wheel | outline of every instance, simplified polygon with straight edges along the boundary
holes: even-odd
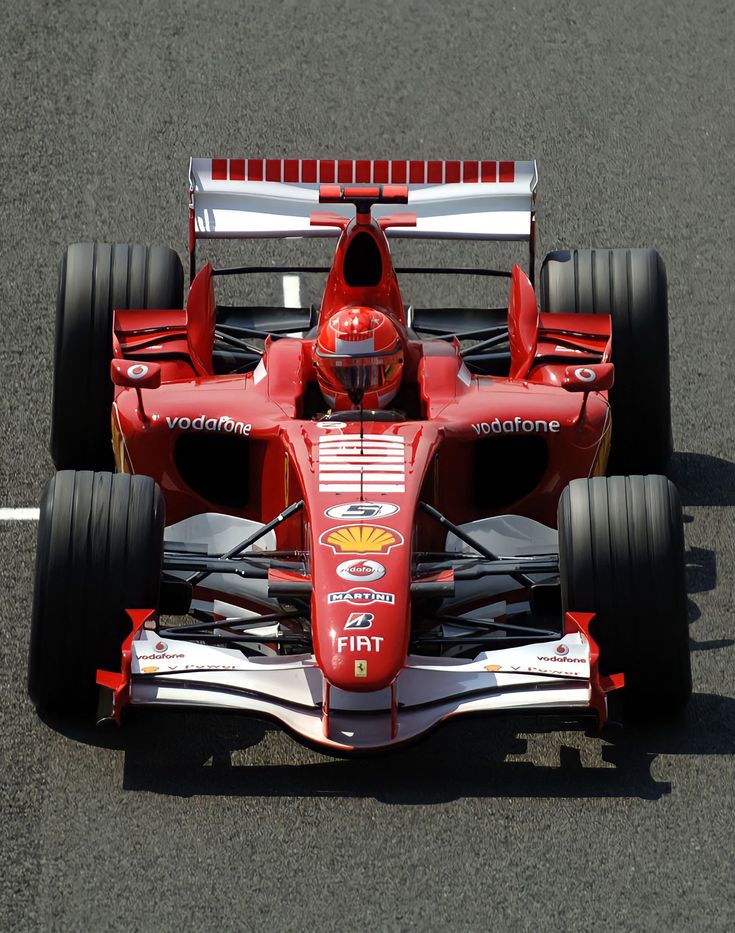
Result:
[[[164,505],[160,490],[150,477],[121,474],[63,471],[55,475],[47,485],[42,498],[38,534],[35,584],[29,658],[28,691],[39,711],[62,714],[93,715],[96,708],[96,669],[120,670],[122,642],[132,628],[126,608],[157,608],[163,551]]]
[[[615,365],[615,383],[610,393],[612,412],[612,445],[609,466],[611,474],[664,473],[672,451],[670,399],[667,281],[663,260],[653,248],[552,251],[543,261],[540,276],[540,302],[542,310],[554,313],[585,313],[610,314],[612,318],[612,360]]]
[[[597,613],[589,629],[600,647],[600,671],[607,674],[622,672],[625,676],[624,711],[630,717],[667,717],[682,709],[691,695],[691,679],[681,506],[677,490],[666,477],[650,476],[576,478],[565,488],[560,499],[558,515],[562,609]]]
[[[52,416],[51,453],[57,469],[113,470],[114,465],[111,441],[110,414],[113,392],[109,369],[112,352],[112,318],[114,309],[181,308],[183,300],[183,270],[178,253],[168,248],[126,244],[78,243],[68,247],[60,265],[57,301]]]

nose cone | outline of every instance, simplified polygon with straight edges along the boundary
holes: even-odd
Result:
[[[382,689],[392,682],[404,664],[409,638],[410,550],[406,543],[410,538],[399,525],[403,515],[393,514],[381,519],[381,524],[370,522],[331,524],[328,519],[318,535],[313,567],[312,626],[316,656],[325,677],[334,686],[347,691],[368,691]],[[389,506],[380,506],[385,512]]]
[[[357,604],[348,602],[321,610],[321,615],[328,614],[329,625],[319,624],[315,627],[319,634],[315,648],[324,677],[334,686],[346,691],[375,691],[390,685],[400,670],[406,657],[408,627],[405,606],[399,609],[393,604],[370,602],[368,608],[357,608],[365,595],[371,598],[372,594],[360,588],[352,591],[351,596],[357,600]],[[386,592],[385,596],[395,596]]]
[[[308,436],[301,476],[307,502],[312,584],[311,620],[314,650],[318,664],[328,682],[345,691],[373,692],[390,685],[404,665],[410,637],[412,552],[416,503],[426,470],[437,444],[438,431],[427,422],[392,424],[369,423],[362,428],[357,422],[332,422],[315,424]]]

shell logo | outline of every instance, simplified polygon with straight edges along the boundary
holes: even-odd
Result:
[[[392,548],[403,544],[403,537],[399,532],[381,526],[369,525],[352,525],[334,528],[324,532],[319,539],[320,544],[330,546],[335,554],[345,553],[362,554],[388,554]]]

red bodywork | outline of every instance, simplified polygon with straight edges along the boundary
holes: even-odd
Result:
[[[410,634],[415,553],[444,550],[444,530],[416,508],[422,499],[458,524],[494,514],[515,513],[555,527],[558,496],[571,479],[605,471],[611,425],[606,391],[586,391],[569,366],[569,356],[580,355],[580,366],[610,360],[610,321],[607,316],[543,314],[538,311],[533,287],[518,265],[512,271],[509,305],[510,369],[508,377],[473,375],[464,364],[457,340],[419,339],[407,325],[404,301],[383,230],[390,223],[412,223],[410,215],[382,219],[379,223],[360,210],[352,221],[338,218],[342,231],[324,293],[318,326],[346,305],[367,305],[391,315],[405,343],[403,394],[408,418],[399,422],[365,421],[362,440],[360,423],[319,421],[308,408],[317,391],[312,359],[313,337],[267,339],[261,364],[246,375],[215,375],[212,366],[215,308],[212,268],[208,263],[197,273],[184,310],[115,312],[114,358],[160,365],[160,388],[115,388],[113,431],[118,469],[154,476],[165,496],[168,524],[202,512],[225,512],[265,524],[290,504],[303,498],[306,508],[278,528],[278,549],[305,551],[312,586],[311,619],[315,657],[329,684],[347,691],[374,691],[392,684],[405,661]],[[235,503],[197,492],[182,467],[179,439],[191,434],[231,437],[247,454],[235,466],[212,459],[211,471],[242,492]],[[487,493],[487,484],[503,485],[505,477],[494,468],[493,451],[504,439],[534,437],[543,455],[534,483],[511,501]],[[371,236],[383,262],[377,284],[349,286],[344,269],[351,245],[357,236]],[[379,518],[338,519],[326,514],[334,506],[362,502],[395,505]],[[364,559],[383,566],[384,576],[364,583],[348,581],[337,570],[345,561],[356,561],[358,575]],[[386,596],[364,608],[349,599],[349,590],[366,586]],[[490,453],[478,460],[478,444]]]

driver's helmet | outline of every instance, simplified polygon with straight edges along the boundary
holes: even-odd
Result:
[[[319,386],[328,404],[335,410],[345,410],[361,406],[366,409],[381,409],[392,401],[400,385],[403,367],[403,346],[394,322],[385,313],[363,306],[352,306],[333,314],[321,329],[314,346],[314,361]]]

